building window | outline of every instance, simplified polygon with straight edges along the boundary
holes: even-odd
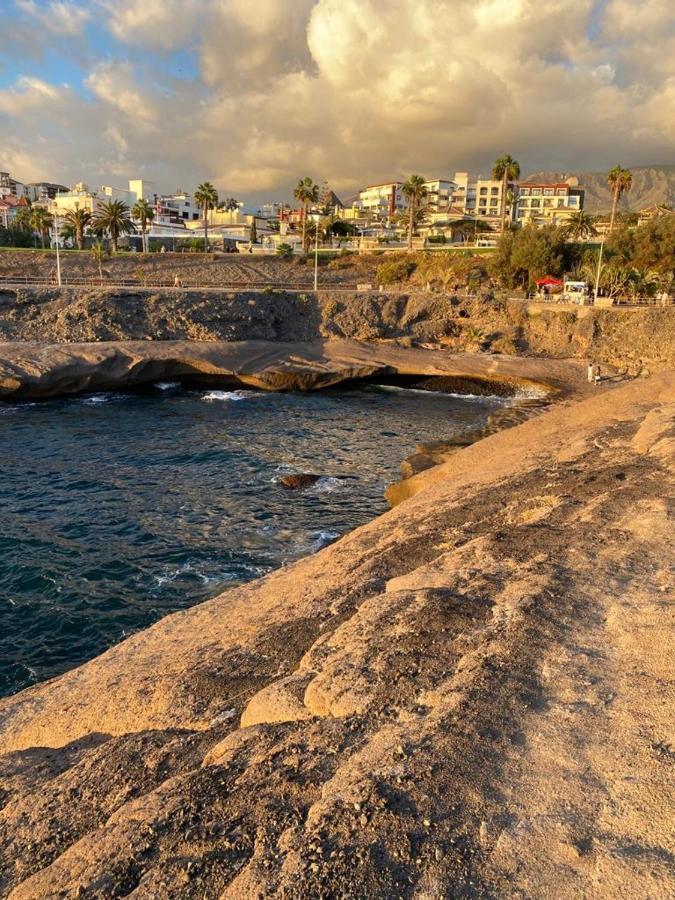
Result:
[[[547,189],[544,189],[544,196],[553,196],[554,194],[554,189],[549,188],[545,188]]]
[[[532,196],[541,196],[541,189],[539,188],[532,188]]]
[[[539,207],[540,205],[540,200],[536,199],[533,199],[531,202],[532,207]]]
[[[565,196],[567,193],[567,189],[563,189],[557,189],[557,194],[560,196]]]
[[[491,194],[494,195],[498,194],[499,192],[499,188],[495,187],[492,187],[491,190]]]

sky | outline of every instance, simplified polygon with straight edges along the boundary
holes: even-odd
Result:
[[[495,158],[509,152],[527,173],[542,170],[568,172],[675,162],[675,14],[670,0],[0,0],[0,169],[23,181],[125,185],[129,178],[147,178],[161,191],[192,190],[201,180],[212,180],[220,193],[253,203],[288,199],[298,178],[308,175],[346,197],[363,186],[419,173],[428,178],[451,177],[455,170],[487,175]]]

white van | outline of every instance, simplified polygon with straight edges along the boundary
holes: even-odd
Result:
[[[586,303],[590,296],[590,290],[586,281],[565,281],[563,288],[563,299],[582,305]]]

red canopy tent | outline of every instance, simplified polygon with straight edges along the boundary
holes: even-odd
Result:
[[[564,282],[562,280],[549,275],[544,277],[536,280],[537,287],[547,286],[556,287],[562,287]]]

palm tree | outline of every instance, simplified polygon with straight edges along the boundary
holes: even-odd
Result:
[[[98,266],[100,283],[103,283],[103,270],[102,266],[106,253],[103,243],[99,241],[94,244],[91,249],[91,253]]]
[[[54,217],[49,213],[47,208],[36,206],[31,209],[29,221],[31,228],[40,235],[42,248],[44,249],[47,234],[53,225]]]
[[[492,176],[494,180],[502,182],[501,201],[502,208],[501,223],[501,232],[505,232],[506,224],[507,192],[509,182],[517,180],[520,176],[521,171],[519,163],[509,155],[507,154],[495,160],[492,170]]]
[[[142,251],[147,254],[147,240],[146,235],[148,223],[154,219],[154,211],[149,202],[145,199],[141,197],[134,205],[131,211],[132,217],[140,222],[142,235]]]
[[[209,211],[215,208],[218,202],[218,195],[216,190],[212,183],[207,181],[200,184],[195,192],[194,198],[196,202],[201,208],[204,222],[204,240],[205,252],[208,252],[208,215]]]
[[[229,197],[222,202],[218,204],[218,208],[223,210],[226,212],[236,211],[239,207],[239,202],[233,197]]]
[[[109,233],[111,241],[112,252],[117,252],[119,235],[135,233],[136,227],[131,220],[129,207],[121,200],[111,200],[100,205],[93,219],[93,225]]]
[[[318,185],[314,183],[311,177],[307,176],[299,181],[293,193],[295,199],[299,201],[302,205],[302,238],[303,252],[307,253],[307,219],[309,204],[317,204],[319,197],[319,189]]]
[[[629,169],[624,169],[619,165],[615,165],[609,172],[607,176],[607,181],[613,193],[613,198],[609,230],[611,234],[613,230],[618,202],[622,194],[629,191],[632,185],[632,174]]]
[[[597,235],[597,231],[594,217],[586,213],[582,209],[572,213],[568,218],[563,228],[567,237],[573,240],[583,240],[589,237]]]
[[[92,220],[92,215],[90,211],[86,209],[75,208],[66,212],[64,218],[67,224],[72,228],[78,250],[82,250],[84,246],[84,232],[86,228]]]
[[[425,200],[428,192],[425,183],[425,179],[419,175],[411,175],[402,187],[402,192],[406,199],[408,204],[408,251],[412,251],[413,234],[415,227],[415,223],[417,212],[423,200]]]

